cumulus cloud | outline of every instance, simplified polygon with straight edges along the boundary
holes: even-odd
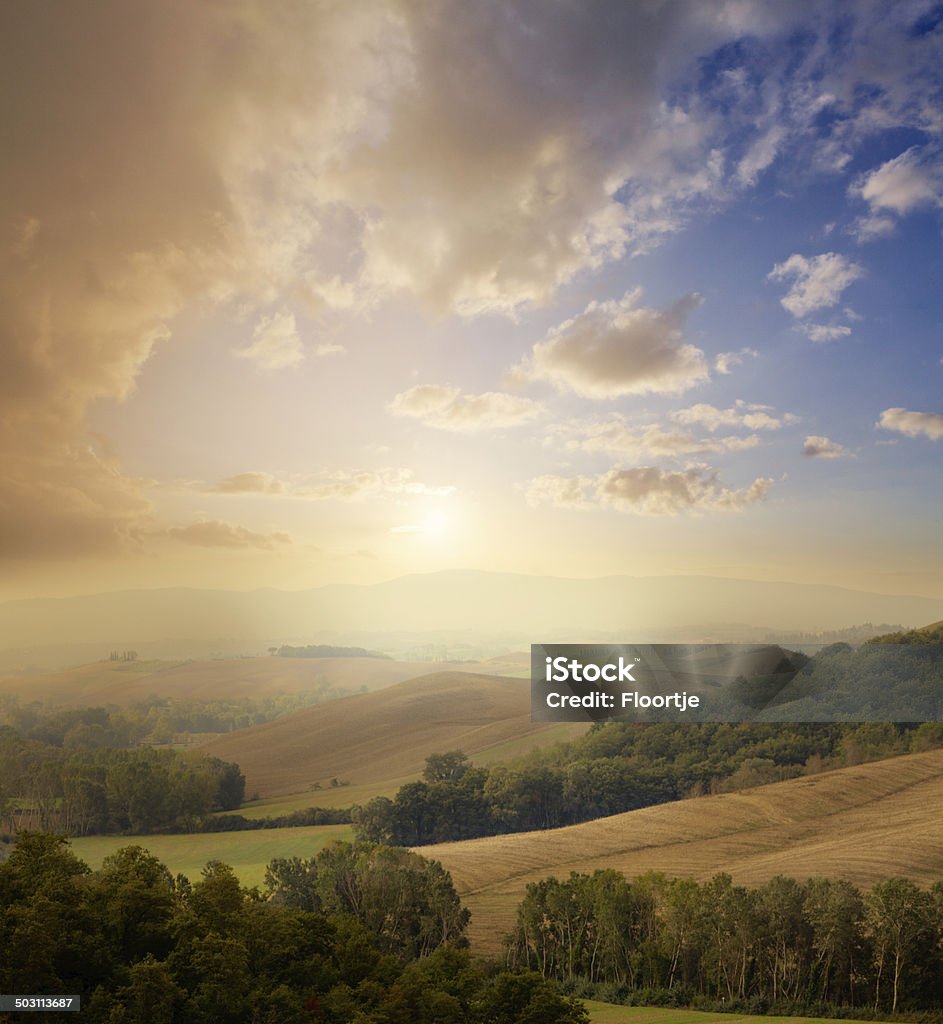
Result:
[[[809,457],[830,459],[843,457],[851,455],[845,447],[825,436],[810,435],[805,438],[802,449],[802,455]]]
[[[225,494],[256,494],[275,495],[284,494],[286,489],[284,484],[271,474],[260,472],[245,472],[228,477],[217,483],[211,490],[216,493]]]
[[[241,350],[245,359],[272,370],[297,366],[305,354],[290,329],[286,304],[305,303],[317,312],[365,309],[400,291],[439,313],[509,313],[551,301],[564,283],[648,247],[683,224],[690,212],[747,187],[798,140],[813,138],[835,167],[877,126],[939,130],[939,103],[920,86],[939,61],[931,40],[911,32],[910,5],[860,5],[842,15],[842,48],[825,47],[834,18],[829,7],[811,17],[803,5],[705,2],[686,4],[426,4],[403,0],[358,4],[293,4],[274,14],[263,0],[210,4],[105,0],[89,5],[18,4],[5,24],[0,96],[13,113],[5,121],[0,257],[0,464],[11,538],[58,556],[132,543],[151,515],[144,486],[85,457],[87,408],[97,401],[120,401],[132,394],[141,369],[185,309],[218,310],[259,329],[262,312],[281,309]],[[707,376],[699,350],[684,345],[652,372],[652,393],[681,389]],[[798,25],[811,40],[799,59],[770,69],[770,56]],[[728,54],[717,88],[702,86],[710,54]],[[876,202],[906,203],[883,175],[869,190]],[[615,393],[645,393],[643,368]],[[593,369],[580,386],[610,393]],[[839,115],[817,126],[824,103]]]
[[[914,438],[923,436],[935,441],[943,438],[943,414],[913,411],[898,407],[885,410],[881,413],[880,418],[876,425],[880,428],[901,433]]]
[[[804,334],[814,342],[819,343],[826,343],[850,336],[852,332],[850,327],[843,325],[835,325],[835,326],[812,324],[801,324],[800,328]]]
[[[169,528],[166,532],[171,539],[199,547],[236,549],[257,548],[269,550],[281,545],[291,543],[291,538],[286,533],[278,532],[264,534],[217,520],[194,522],[186,526]]]
[[[263,369],[282,369],[300,365],[305,359],[304,349],[298,334],[294,313],[282,311],[260,319],[253,332],[253,341],[247,346],[234,351],[237,356],[254,362]]]
[[[681,471],[670,471],[654,467],[620,468],[611,470],[594,478],[547,475],[533,479],[527,489],[527,500],[534,505],[548,503],[561,507],[585,508],[606,507],[628,514],[660,516],[723,510],[738,511],[764,498],[773,484],[770,478],[757,478],[747,488],[731,489],[720,484],[716,471],[704,466],[695,466]]]
[[[745,436],[699,437],[688,431],[651,424],[635,428],[628,426],[622,416],[613,416],[606,420],[577,422],[566,425],[555,433],[564,438],[565,447],[593,453],[618,454],[628,459],[639,460],[654,458],[679,458],[755,448],[762,442],[757,434]]]
[[[457,387],[432,385],[418,385],[395,396],[388,408],[393,415],[417,419],[431,427],[458,432],[474,432],[520,425],[536,418],[544,410],[539,403],[522,397],[498,392],[487,392],[480,394],[463,394]]]
[[[571,391],[584,397],[610,399],[631,394],[678,394],[710,378],[704,352],[684,340],[684,326],[689,315],[702,301],[696,294],[686,295],[665,310],[640,306],[641,290],[636,288],[619,300],[590,303],[582,313],[553,329],[512,372],[512,379],[546,380],[562,391]]]
[[[732,372],[732,368],[736,366],[741,365],[746,357],[755,358],[758,356],[758,352],[752,348],[744,347],[737,351],[724,352],[720,353],[715,357],[714,364],[714,368],[717,373],[724,375],[728,375]]]
[[[864,273],[863,268],[838,253],[829,252],[811,257],[793,254],[784,262],[775,265],[768,278],[775,281],[792,279],[793,283],[787,295],[781,299],[781,305],[796,318],[802,318],[817,310],[838,304],[843,291]]]
[[[670,413],[673,420],[684,425],[700,425],[713,433],[721,427],[745,427],[752,430],[778,430],[785,426],[798,422],[798,417],[790,413],[779,416],[770,415],[774,410],[770,406],[747,403],[743,400],[737,400],[732,408],[721,409],[706,403],[701,403]]]

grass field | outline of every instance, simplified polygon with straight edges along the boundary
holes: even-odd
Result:
[[[437,859],[448,869],[472,916],[469,932],[474,948],[484,952],[499,952],[503,936],[510,931],[527,884],[552,875],[564,878],[572,871],[590,873],[598,868],[613,868],[631,877],[652,870],[704,880],[719,872],[728,872],[738,884],[760,884],[778,873],[802,879],[816,875],[846,878],[864,887],[893,874],[907,875],[923,885],[943,879],[943,749],[801,778],[740,792],[665,804],[552,831],[525,833],[417,848],[423,855]]]
[[[266,799],[310,792],[315,799],[302,806],[316,805],[334,777],[361,787],[362,797],[395,791],[395,786],[420,776],[428,754],[460,749],[477,760],[496,750],[502,758],[586,730],[582,723],[561,726],[530,721],[530,686],[528,680],[472,674],[462,671],[423,676],[377,692],[349,697],[294,712],[270,723],[226,735],[200,747],[203,752],[239,764],[247,779],[246,793]],[[350,803],[350,795],[336,790],[330,797],[342,805]],[[309,789],[317,781],[323,788],[319,792]]]
[[[190,835],[114,836],[96,836],[71,840],[73,851],[94,870],[99,868],[105,857],[123,847],[137,845],[145,847],[175,874],[182,873],[193,881],[198,880],[202,869],[209,860],[220,860],[231,865],[242,883],[249,886],[262,884],[266,865],[275,857],[311,857],[329,843],[336,841],[353,841],[353,834],[351,826],[342,825]]]
[[[650,1007],[619,1006],[590,1000],[582,1000],[589,1013],[592,1024],[834,1024],[835,1019],[765,1016],[721,1013]]]

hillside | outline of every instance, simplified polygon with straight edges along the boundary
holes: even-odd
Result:
[[[486,755],[497,746],[508,756],[540,741],[541,735],[557,737],[574,735],[586,727],[577,723],[562,730],[530,720],[530,685],[527,679],[478,675],[467,672],[440,672],[404,682],[375,693],[354,696],[298,711],[272,722],[223,736],[200,748],[208,754],[238,763],[247,777],[247,793],[268,797],[304,790],[318,781],[323,785],[335,777],[355,784],[383,784],[377,791],[391,791],[420,774],[429,753],[460,749],[470,755]]]
[[[614,868],[631,877],[652,870],[704,880],[719,872],[728,872],[738,884],[758,884],[778,874],[802,878],[819,875],[845,878],[865,887],[890,874],[908,875],[923,885],[943,878],[943,749],[791,780],[740,792],[659,805],[552,831],[525,833],[420,848],[423,855],[440,860],[449,871],[472,914],[469,936],[480,951],[496,952],[511,926],[527,884],[548,876],[567,877],[571,871],[590,873],[599,868]]]
[[[372,691],[424,675],[441,672],[442,664],[432,662],[401,662],[385,659],[355,657],[319,658],[258,657],[185,661],[97,662],[49,673],[11,676],[0,680],[0,694],[18,695],[22,700],[47,700],[58,703],[84,706],[111,705],[126,706],[153,694],[166,698],[209,700],[224,698],[256,698],[328,688],[357,692],[362,686]],[[469,673],[494,671],[488,665],[466,665],[462,670]]]

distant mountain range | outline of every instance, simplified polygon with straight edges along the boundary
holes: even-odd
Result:
[[[891,622],[913,627],[943,618],[943,600],[862,592],[826,585],[766,582],[694,576],[644,577],[615,576],[592,579],[573,579],[467,571],[449,571],[403,577],[375,585],[331,585],[304,591],[261,590],[242,592],[174,588],[112,592],[59,599],[34,599],[0,603],[0,650],[99,643],[105,648],[172,640],[188,648],[210,638],[231,638],[247,645],[305,641],[332,636],[378,648],[377,635],[400,632],[416,636],[489,634],[513,635],[518,643],[588,639],[653,640],[757,640],[757,631],[830,630],[865,622]]]

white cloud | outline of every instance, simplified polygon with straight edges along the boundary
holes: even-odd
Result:
[[[867,202],[873,213],[888,209],[900,217],[923,205],[940,205],[943,194],[943,167],[931,157],[924,156],[917,147],[913,147],[898,156],[884,163],[877,169],[860,177],[851,187],[849,191]]]
[[[851,455],[845,447],[825,436],[810,435],[805,438],[802,449],[802,454],[806,456],[829,459],[843,457]]]
[[[516,426],[532,420],[541,414],[543,407],[535,401],[506,393],[490,392],[479,394],[462,394],[457,387],[433,385],[418,385],[395,396],[388,408],[394,415],[417,419],[431,427],[459,432],[472,432]]]
[[[935,441],[943,438],[943,414],[913,411],[897,407],[884,410],[881,414],[876,426],[884,429],[901,433],[913,438],[924,436]]]
[[[734,406],[726,409],[721,409],[709,404],[701,403],[670,413],[671,418],[676,422],[686,425],[701,425],[712,432],[723,426],[744,427],[753,430],[777,430],[797,422],[799,418],[789,412],[778,417],[770,415],[771,407],[747,403],[742,400],[737,400]]]
[[[335,343],[321,343],[316,346],[315,350],[315,354],[320,357],[338,354],[345,354],[347,350],[345,346]]]
[[[842,325],[833,326],[812,324],[803,324],[800,328],[813,342],[820,343],[826,343],[850,336],[852,332],[850,327]]]
[[[559,391],[571,391],[584,397],[607,399],[633,394],[677,394],[709,379],[707,361],[701,350],[685,341],[683,331],[688,316],[700,303],[700,296],[688,294],[664,310],[639,306],[642,291],[636,288],[619,300],[590,303],[582,313],[551,330],[544,340],[535,344],[529,356],[511,372],[512,378],[550,381]]]
[[[623,513],[656,516],[724,510],[738,511],[764,498],[773,484],[770,478],[757,478],[747,487],[739,490],[727,488],[720,483],[715,471],[705,466],[695,466],[681,471],[669,471],[654,467],[639,467],[631,469],[613,469],[594,478],[547,475],[532,480],[526,494],[531,505],[547,503],[558,506],[578,508],[607,507]]]
[[[872,215],[856,219],[851,226],[850,231],[859,242],[863,243],[893,234],[896,228],[896,221],[891,217],[880,215]]]
[[[756,433],[747,436],[699,437],[688,431],[652,424],[635,428],[629,427],[621,416],[614,416],[602,421],[579,421],[565,425],[550,440],[557,444],[562,437],[566,447],[593,453],[618,454],[628,459],[639,460],[654,458],[679,458],[755,448],[761,444],[761,438]]]
[[[294,313],[282,311],[261,319],[253,330],[253,342],[244,348],[235,350],[236,356],[253,361],[262,368],[271,370],[287,368],[299,365],[305,360],[304,348],[298,335]]]
[[[776,264],[767,277],[772,280],[794,279],[788,294],[781,300],[781,305],[796,318],[802,318],[819,309],[831,307],[840,301],[842,292],[865,272],[863,268],[839,254],[831,252],[811,257],[794,254],[782,263]]]
[[[719,353],[715,358],[714,365],[715,371],[723,375],[727,375],[731,373],[733,367],[740,365],[744,362],[745,357],[755,358],[759,355],[756,350],[748,347],[744,347],[739,350]]]

